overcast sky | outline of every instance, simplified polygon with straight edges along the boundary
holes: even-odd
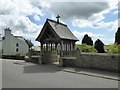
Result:
[[[80,44],[82,39],[85,34],[89,34],[88,35],[93,38],[91,39],[95,42],[98,38],[102,40],[104,44],[109,44],[114,43],[115,32],[117,31],[118,25],[119,16],[118,15],[118,0],[104,0],[104,2],[100,0],[88,0],[83,2],[83,0],[71,0],[71,2],[66,0],[62,0],[55,2],[55,0],[45,0],[44,2],[39,0],[0,0],[0,32],[4,37],[4,29],[8,27],[10,27],[12,30],[13,35],[18,36],[22,36],[27,39],[31,39],[32,41],[35,45],[39,45],[40,44],[36,41],[35,40],[38,35],[40,32],[43,25],[47,18],[51,19],[56,20],[55,16],[59,14],[61,16],[60,21],[63,23],[67,24],[70,29],[73,33],[80,41],[76,43],[78,43]]]

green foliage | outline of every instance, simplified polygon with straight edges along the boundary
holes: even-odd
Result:
[[[97,50],[92,46],[85,44],[80,44],[82,45],[79,44],[75,45],[83,51],[81,52],[97,52]]]
[[[110,44],[112,45],[107,45],[106,48],[106,52],[109,53],[113,53],[120,54],[120,44]]]

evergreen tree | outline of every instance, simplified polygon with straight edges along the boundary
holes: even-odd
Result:
[[[105,53],[104,46],[103,42],[101,40],[97,39],[95,42],[95,47],[94,45],[95,49],[99,52],[97,53]]]
[[[93,45],[93,41],[92,41],[91,37],[90,37],[86,34],[85,34],[82,40],[82,44],[92,45],[91,46]]]
[[[25,40],[27,43],[29,47],[29,49],[33,46],[33,42],[32,44],[31,40],[25,39]]]
[[[116,44],[120,44],[120,26],[115,34],[115,42]]]

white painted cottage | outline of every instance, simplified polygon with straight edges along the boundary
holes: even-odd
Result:
[[[27,53],[29,49],[28,45],[25,40],[22,36],[13,36],[15,35],[11,34],[11,31],[8,27],[6,30],[5,28],[5,36],[1,38],[3,39],[1,41],[0,39],[0,43],[2,46],[2,54],[5,55],[18,55],[25,56]]]

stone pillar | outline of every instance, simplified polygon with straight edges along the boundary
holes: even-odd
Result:
[[[81,52],[79,48],[77,48],[76,51],[76,67],[80,67],[81,65],[81,58],[80,55],[81,57]]]
[[[59,59],[59,66],[63,66],[63,58],[61,56]]]

